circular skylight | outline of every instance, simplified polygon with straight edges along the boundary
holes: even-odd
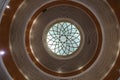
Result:
[[[48,29],[47,38],[47,44],[50,50],[55,54],[59,56],[65,56],[70,55],[75,52],[78,48],[80,44],[81,38],[79,30],[77,29],[75,25],[69,22],[59,22],[54,24],[53,24],[49,30]]]

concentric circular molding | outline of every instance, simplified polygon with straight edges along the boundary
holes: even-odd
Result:
[[[119,41],[119,37],[118,32],[119,28],[118,23],[114,14],[111,10],[111,9],[107,3],[103,1],[93,1],[91,2],[87,1],[81,1],[83,0],[75,2],[75,3],[79,3],[88,8],[96,17],[100,24],[102,30],[103,40],[102,47],[100,51],[100,54],[95,62],[86,70],[76,76],[68,77],[63,77],[67,79],[72,79],[79,80],[77,79],[84,80],[96,80],[103,79],[109,72],[112,68],[117,58],[119,51],[118,49],[119,45],[118,46]],[[41,69],[42,68],[38,69],[33,63],[27,54],[26,55],[27,51],[25,47],[25,38],[24,40],[25,34],[25,28],[27,31],[26,25],[30,19],[32,14],[40,7],[40,8],[44,5],[48,3],[52,3],[52,1],[35,1],[33,4],[32,0],[28,2],[26,1],[25,0],[17,12],[15,17],[14,18],[11,29],[10,41],[12,53],[13,58],[19,69],[26,77],[27,79],[34,80],[34,79],[38,80],[40,79],[45,80],[49,79],[50,80],[59,79],[57,78],[62,79],[62,77],[50,76],[52,75],[48,74]],[[71,3],[73,1],[59,1],[63,4],[65,4],[69,2]],[[31,9],[31,5],[35,5],[32,7]],[[19,21],[19,20],[24,20],[20,22]],[[19,23],[19,25],[16,24]],[[73,3],[74,5],[74,0]],[[105,7],[100,7],[103,6]],[[98,75],[95,74],[97,73]],[[57,2],[56,0],[55,2]],[[21,59],[22,57],[22,61]],[[27,68],[27,72],[26,70]]]
[[[79,73],[83,70],[88,67],[88,62],[92,62],[89,60],[95,55],[95,51],[99,53],[97,49],[95,48],[99,49],[101,47],[97,48],[99,43],[99,47],[100,46],[100,42],[101,40],[98,41],[98,32],[101,32],[96,30],[98,29],[96,28],[100,29],[99,26],[95,26],[95,24],[89,16],[82,10],[73,6],[68,5],[64,5],[58,4],[60,6],[55,6],[55,5],[51,7],[44,13],[38,16],[37,17],[34,22],[30,31],[30,48],[32,53],[38,62],[44,66],[42,67],[44,67],[49,70],[49,74],[55,75],[58,74],[60,76],[65,76],[63,77],[74,75]],[[82,40],[84,44],[82,44],[83,47],[81,52],[79,48],[75,53],[79,55],[75,56],[75,55],[69,57],[68,59],[66,56],[67,60],[59,60],[58,57],[55,59],[48,55],[49,51],[45,52],[47,51],[44,48],[44,43],[46,42],[42,42],[42,34],[47,34],[46,31],[50,29],[46,27],[48,25],[49,27],[49,23],[53,24],[55,20],[56,21],[60,19],[63,20],[67,20],[73,22],[78,25],[79,30],[81,30],[81,33],[83,36]],[[43,35],[43,41],[47,41],[46,40]],[[80,17],[78,18],[77,18],[74,16],[73,15],[76,15]],[[71,14],[68,13],[71,12],[73,11],[72,16]],[[65,12],[63,14],[63,8]],[[88,24],[85,24],[85,22],[88,22]],[[100,35],[99,33],[99,37],[101,37]],[[51,65],[47,64],[50,63]],[[49,17],[49,19],[46,18]],[[82,19],[83,17],[84,19],[84,20]],[[45,47],[47,46],[46,44]],[[39,35],[39,39],[38,37]],[[92,37],[89,37],[90,36]],[[46,61],[48,62],[45,62]],[[62,65],[63,64],[65,65]],[[89,65],[90,67],[90,64]],[[70,66],[72,67],[69,67]]]

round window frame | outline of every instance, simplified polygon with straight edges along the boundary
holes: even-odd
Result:
[[[42,36],[43,46],[45,50],[46,50],[49,55],[55,59],[57,59],[64,60],[73,58],[79,54],[82,49],[84,45],[85,41],[84,31],[83,31],[81,26],[75,21],[73,19],[67,18],[60,18],[53,20],[49,23],[48,23],[43,32]],[[68,22],[72,24],[76,27],[79,32],[80,36],[80,43],[78,47],[74,52],[69,55],[66,56],[58,55],[51,50],[48,46],[47,41],[47,35],[51,27],[53,27],[54,23],[55,24],[60,22]]]
[[[81,41],[81,35],[79,31],[74,24],[71,23],[67,21],[59,21],[61,22],[57,22],[52,25],[49,30],[46,37],[47,37],[46,39],[48,40],[46,41],[48,46],[51,50],[52,52],[59,56],[68,56],[72,54],[77,50],[80,45]],[[69,31],[67,27],[68,27],[71,26],[72,27],[70,28],[74,28],[75,32],[72,33],[72,31],[71,33],[72,35],[73,34],[72,36],[71,34],[71,38],[72,38],[73,35],[75,34],[77,34],[77,37],[76,37],[73,39],[77,38],[78,37],[78,39],[76,43],[78,45],[75,47],[69,47],[74,50],[70,51],[71,50],[66,51],[64,50],[68,50],[64,48],[68,48],[66,47],[71,46],[71,44],[75,44],[71,42],[73,40],[67,39],[67,35],[70,34],[70,33],[66,33],[67,32],[69,32]],[[54,28],[56,28],[61,29],[57,32],[59,33],[55,33],[60,37],[56,39],[55,40],[52,39],[54,38],[49,39],[51,38],[48,38],[53,36],[52,35],[55,37],[53,33],[54,33]],[[59,48],[61,49],[57,49],[59,51],[57,52],[56,50],[52,49],[52,46],[53,46],[56,48],[58,47],[56,47],[54,46],[59,46],[57,44],[57,42],[59,42],[59,45],[60,43],[62,47]],[[62,45],[66,44],[66,40],[70,41],[71,43],[67,44],[69,45],[63,46]],[[65,31],[65,33],[64,35],[64,32],[63,32],[58,32],[62,30],[63,31],[66,29],[64,29],[65,28],[67,28],[67,31]],[[59,28],[58,26],[56,27],[55,25],[59,25]],[[49,44],[53,44],[54,45],[51,45]],[[62,25],[66,24],[65,25],[65,26]],[[70,25],[72,25],[74,26],[72,26]],[[61,28],[63,27],[65,27],[63,28]],[[58,41],[56,41],[54,41],[56,40]],[[52,43],[56,43],[54,44]],[[62,53],[61,51],[62,49]]]

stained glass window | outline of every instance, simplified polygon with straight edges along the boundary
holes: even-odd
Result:
[[[47,44],[51,51],[55,54],[59,56],[66,56],[71,54],[75,52],[78,48],[80,44],[81,38],[80,33],[76,26],[73,24],[69,22],[59,22],[52,25],[52,27],[48,30],[47,37]]]

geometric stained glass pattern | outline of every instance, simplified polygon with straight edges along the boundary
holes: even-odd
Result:
[[[47,44],[50,50],[55,54],[59,56],[66,56],[70,55],[75,52],[78,48],[80,44],[81,38],[79,30],[76,28],[76,26],[69,22],[65,21],[66,22],[60,22],[53,24],[51,28],[48,30],[47,37]]]

